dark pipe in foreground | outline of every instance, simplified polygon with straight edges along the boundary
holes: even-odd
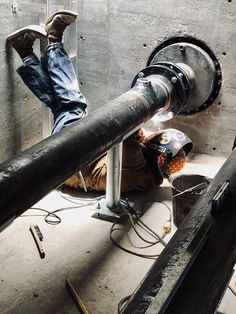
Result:
[[[60,132],[46,139],[25,151],[15,158],[0,165],[0,226],[5,225],[8,221],[13,219],[18,216],[38,201],[49,192],[61,184],[74,173],[105,152],[115,144],[121,142],[123,138],[142,123],[152,117],[161,108],[169,107],[171,101],[174,101],[173,90],[172,84],[166,78],[157,75],[150,79],[138,79],[135,86],[129,91],[98,110],[93,112],[79,121],[64,129]]]
[[[235,149],[220,170],[209,186],[205,194],[200,198],[163,251],[161,255],[153,265],[126,305],[122,312],[123,314],[142,313],[152,314],[163,313],[179,313],[183,314],[194,313],[214,313],[217,306],[221,298],[231,274],[236,261],[236,187],[236,149]],[[220,187],[225,186],[226,182],[230,189],[225,191],[217,201],[222,200],[220,206],[216,206],[216,197]]]

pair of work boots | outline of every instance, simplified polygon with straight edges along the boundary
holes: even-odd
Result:
[[[18,53],[22,59],[23,59],[33,53],[33,45],[36,39],[42,39],[47,37],[49,42],[50,43],[61,42],[62,40],[63,34],[67,26],[71,24],[76,20],[77,16],[77,12],[63,10],[57,12],[47,19],[46,24],[45,22],[45,27],[38,25],[30,25],[18,30],[11,34],[7,38],[12,46]]]

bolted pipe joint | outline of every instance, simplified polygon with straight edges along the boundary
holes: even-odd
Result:
[[[138,73],[134,79],[131,86],[136,87],[142,84],[147,84],[148,81],[150,86],[151,84],[152,90],[155,94],[157,101],[164,105],[159,107],[157,113],[159,121],[167,120],[171,118],[176,114],[180,113],[186,105],[191,89],[194,85],[195,75],[192,69],[188,65],[182,64],[176,64],[169,62],[159,62],[154,65],[147,67]]]

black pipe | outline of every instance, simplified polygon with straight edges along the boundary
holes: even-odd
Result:
[[[236,212],[235,208],[236,200],[236,149],[231,154],[209,186],[205,194],[200,198],[179,228],[140,284],[135,291],[123,309],[122,314],[165,313],[214,313],[229,280],[236,261]],[[221,187],[225,187],[222,192],[218,198]]]
[[[151,80],[147,79],[138,79],[136,84],[131,90],[112,101],[103,107],[93,112],[79,121],[72,124],[58,133],[44,140],[23,152],[15,158],[0,165],[0,226],[5,225],[8,221],[13,219],[18,216],[38,201],[49,192],[61,184],[74,173],[82,168],[100,155],[119,142],[136,127],[149,119],[161,108],[169,107],[171,100],[173,101],[173,88],[170,82],[164,77],[158,75]]]

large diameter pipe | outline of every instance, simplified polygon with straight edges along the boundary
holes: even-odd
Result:
[[[169,104],[173,96],[173,90],[167,80],[163,77],[163,83],[153,89],[153,84],[150,80],[137,81],[136,85],[129,91],[75,123],[26,150],[12,160],[4,162],[0,166],[0,226],[20,215],[43,197],[49,192],[61,184],[75,172],[79,170],[116,144],[122,141],[124,137],[139,125],[149,119],[159,110]]]

